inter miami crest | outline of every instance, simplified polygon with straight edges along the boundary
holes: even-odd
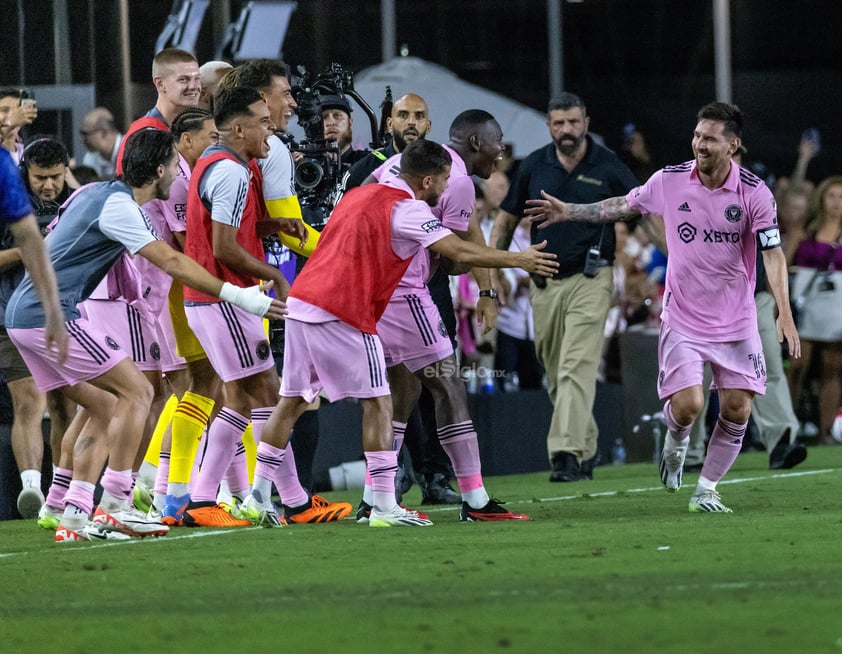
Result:
[[[729,223],[734,223],[738,222],[741,218],[743,213],[742,209],[739,205],[734,204],[727,206],[724,212],[724,216]]]
[[[105,340],[106,345],[111,349],[114,350],[119,350],[121,349],[119,344],[111,337],[106,335]]]
[[[268,341],[261,341],[256,348],[256,353],[257,357],[261,360],[265,360],[269,357],[270,353],[270,347]]]

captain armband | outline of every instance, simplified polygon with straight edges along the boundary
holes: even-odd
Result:
[[[768,250],[780,247],[782,244],[779,227],[775,226],[762,230],[758,232],[759,241],[761,250]]]

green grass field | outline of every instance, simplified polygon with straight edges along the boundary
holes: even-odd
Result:
[[[488,490],[534,519],[525,523],[459,523],[455,509],[432,510],[435,526],[424,529],[370,529],[349,519],[338,524],[220,531],[175,529],[164,539],[113,543],[53,544],[50,534],[25,521],[0,522],[0,652],[260,652],[323,653],[648,652],[842,652],[842,513],[839,506],[842,448],[812,448],[807,461],[793,471],[770,472],[764,454],[743,454],[719,489],[734,514],[689,514],[686,506],[697,476],[689,473],[679,494],[670,494],[661,489],[654,464],[598,467],[593,482],[549,484],[545,473],[486,479]],[[357,504],[356,492],[329,495]],[[416,488],[405,497],[406,504],[420,501]]]

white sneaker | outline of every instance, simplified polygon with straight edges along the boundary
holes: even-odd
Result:
[[[370,527],[415,526],[420,527],[430,526],[434,523],[428,519],[420,517],[418,512],[404,508],[398,505],[391,512],[385,513],[381,513],[374,507],[372,507],[368,522]]]
[[[45,498],[40,488],[33,486],[26,486],[20,492],[17,499],[17,510],[24,519],[34,519],[38,517],[41,507],[44,506]]]
[[[689,443],[689,437],[680,443],[677,443],[671,436],[667,435],[666,437],[659,464],[660,479],[668,492],[675,492],[679,490],[682,484],[683,472],[683,467]]]
[[[284,526],[287,524],[285,519],[281,517],[275,507],[271,503],[260,503],[255,499],[253,495],[249,494],[238,508],[239,517],[248,520],[254,525],[268,527]]]
[[[116,531],[131,536],[141,537],[146,536],[162,536],[168,533],[169,527],[161,523],[159,519],[151,518],[134,507],[130,507],[109,512],[104,511],[101,507],[97,507],[94,514],[93,521],[106,531]]]
[[[61,519],[63,515],[63,509],[56,509],[45,503],[39,511],[37,518],[37,525],[42,528],[49,530],[54,531],[58,528]]]
[[[103,541],[106,540],[118,540],[116,541],[130,540],[131,537],[120,532],[104,530],[99,524],[88,521],[81,530],[75,531],[61,525],[56,529],[55,542]]]
[[[713,512],[732,513],[731,509],[722,504],[719,493],[715,490],[707,490],[699,492],[698,491],[692,496],[689,505],[689,512]]]

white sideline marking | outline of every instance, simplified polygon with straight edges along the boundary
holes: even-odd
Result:
[[[541,498],[534,500],[522,500],[506,502],[507,504],[520,505],[526,505],[538,502],[566,501],[580,499],[584,497],[609,497],[627,493],[638,493],[664,491],[664,487],[661,485],[650,487],[597,492],[583,492],[578,494]],[[760,476],[740,478],[721,481],[720,484],[734,484],[757,481],[788,478],[836,472],[836,469],[822,469],[784,473],[777,473]],[[459,505],[450,507],[424,508],[426,514],[459,510]]]
[[[50,551],[54,552],[59,551],[70,551],[87,550],[99,548],[141,544],[139,543],[163,542],[193,538],[228,534],[246,531],[264,529],[264,527],[241,527],[234,529],[221,529],[206,531],[195,532],[173,536],[137,538],[133,538],[126,540],[96,543],[92,545],[82,544],[75,546],[71,546],[59,544],[41,552]],[[6,558],[14,556],[37,553],[40,552],[14,552],[4,554],[0,553],[0,558]]]
[[[219,529],[207,531],[200,531],[156,538],[133,538],[129,540],[97,543],[92,545],[84,544],[78,546],[56,545],[38,552],[22,552],[0,553],[0,559],[49,551],[54,552],[58,550],[69,551],[87,550],[98,548],[131,545],[142,543],[155,542],[165,543],[177,540],[229,534],[255,530],[266,529],[263,527],[255,526],[226,529]],[[637,493],[663,491],[663,485],[644,488],[632,488],[628,489],[544,498],[539,498],[537,502],[545,502],[575,500],[585,497],[609,497],[627,493]],[[781,479],[838,472],[835,468],[783,473],[777,473],[759,476],[724,480],[720,484],[733,484],[774,479]],[[458,511],[460,505],[424,509],[426,513],[438,513]],[[537,500],[519,500],[506,503],[515,505],[519,504],[526,505],[533,503]],[[347,520],[354,520],[353,514]]]
[[[835,469],[823,469],[819,470],[814,470],[785,473],[776,473],[767,475],[726,480],[719,482],[720,485],[735,484],[757,481],[762,481],[772,479],[779,479],[820,474],[835,472]],[[641,488],[637,488],[615,491],[608,491],[593,493],[582,493],[578,495],[572,495],[548,498],[539,498],[540,502],[551,501],[557,501],[577,499],[581,497],[591,497],[614,496],[623,493],[636,493],[660,491],[664,489],[662,485],[660,486]]]

